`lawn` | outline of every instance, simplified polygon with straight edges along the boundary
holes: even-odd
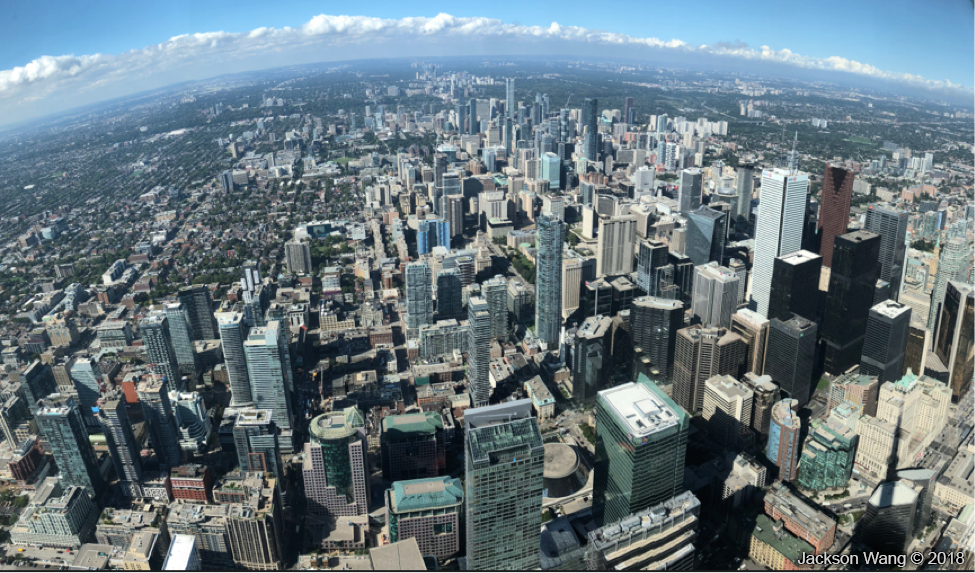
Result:
[[[830,384],[828,380],[824,377],[819,379],[819,381],[817,385],[817,390],[823,390],[828,389]]]
[[[870,146],[877,145],[872,140],[859,136],[854,136],[846,139],[844,140],[850,142],[857,144],[864,145],[872,145]]]

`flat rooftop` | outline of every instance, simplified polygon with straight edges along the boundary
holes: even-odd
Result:
[[[633,437],[646,436],[677,425],[679,421],[679,417],[667,404],[644,385],[632,382],[599,392],[599,397],[611,410],[615,416]]]
[[[793,265],[797,265],[817,259],[821,259],[820,255],[805,250],[801,250],[790,254],[779,257],[780,260],[787,264]]]

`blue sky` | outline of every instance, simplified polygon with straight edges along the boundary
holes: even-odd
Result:
[[[144,3],[105,0],[86,3],[41,1],[5,4],[0,22],[0,106],[55,107],[71,82],[85,79],[88,99],[123,94],[107,92],[136,71],[155,78],[155,82],[205,77],[225,71],[242,71],[243,63],[220,65],[236,59],[234,53],[209,53],[207,64],[191,65],[192,51],[183,50],[179,64],[169,60],[162,71],[148,72],[157,62],[131,62],[119,69],[116,60],[50,60],[10,75],[38,58],[105,54],[113,56],[165,42],[176,35],[215,32],[246,33],[261,27],[300,28],[318,14],[363,16],[394,20],[412,17],[432,18],[443,12],[459,18],[493,18],[506,25],[549,27],[552,22],[633,37],[683,41],[687,47],[746,45],[754,51],[768,45],[778,60],[815,59],[814,65],[888,78],[908,74],[968,88],[975,86],[973,7],[967,0],[884,1],[854,0],[720,2],[643,0],[532,2],[501,0],[490,2],[406,2],[376,1],[355,3],[290,0],[279,2],[241,0],[208,2],[177,0]],[[264,68],[296,60],[315,61],[362,55],[414,55],[398,49],[395,53],[383,54],[364,40],[359,50],[334,46],[338,36],[326,25],[324,50],[310,46],[306,38],[274,39],[277,52],[295,55],[277,62],[266,49],[252,52]],[[482,54],[499,43],[487,33],[491,25],[479,25]],[[394,33],[411,40],[433,43],[423,32],[404,32],[397,28]],[[461,27],[452,31],[454,44],[444,44],[447,53],[465,32]],[[149,79],[131,82],[146,87],[155,87]],[[508,31],[516,39],[531,37]],[[844,59],[839,63],[826,60],[833,56]],[[203,48],[220,51],[218,44]]]

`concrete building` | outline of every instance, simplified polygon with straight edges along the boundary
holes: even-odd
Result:
[[[446,465],[443,423],[440,412],[416,412],[402,415],[386,416],[382,418],[381,451],[383,474],[383,479],[389,482],[425,478],[434,478],[444,471]]]
[[[492,392],[489,367],[490,361],[491,327],[491,315],[488,303],[483,297],[475,296],[468,301],[468,351],[467,374],[473,407],[486,406],[489,402]]]
[[[141,497],[139,486],[143,475],[142,470],[141,457],[126,408],[125,400],[108,400],[99,409],[98,416],[112,460],[114,464],[119,484],[123,493],[131,497]]]
[[[836,522],[814,506],[807,503],[795,494],[783,483],[779,483],[771,488],[764,497],[764,511],[772,520],[777,521],[781,520],[786,529],[810,545],[816,555],[824,554],[834,544],[836,532]]]
[[[794,481],[797,476],[797,465],[800,447],[801,421],[798,415],[798,401],[794,399],[785,399],[773,406],[766,454],[769,460],[779,468],[778,479],[784,481]]]
[[[158,377],[169,382],[169,386],[175,389],[182,390],[182,378],[170,335],[167,316],[163,313],[152,313],[140,322],[140,330],[146,355],[151,371]]]
[[[634,249],[636,238],[636,217],[627,215],[625,216],[600,217],[598,230],[596,254],[597,276],[604,277],[628,274],[633,271]]]
[[[272,476],[278,476],[283,475],[284,467],[282,462],[278,439],[278,430],[273,420],[273,413],[269,410],[244,409],[239,411],[233,428],[233,437],[239,466],[243,472],[264,472]]]
[[[699,325],[685,328],[677,332],[675,350],[673,384],[673,396],[675,401],[689,413],[700,411],[703,406],[705,381],[711,377],[725,374],[737,375],[746,350],[746,344],[739,336],[722,328],[703,328]]]
[[[754,311],[746,308],[738,310],[732,317],[730,330],[741,337],[746,344],[746,350],[744,364],[744,371],[760,375],[764,374],[764,370],[769,328],[770,323],[767,319]]]
[[[714,262],[710,262],[703,265],[695,267],[691,308],[692,315],[699,318],[703,326],[708,327],[731,328],[732,315],[737,311],[738,301],[738,277],[729,269]]]
[[[169,467],[179,466],[183,458],[179,443],[179,435],[172,403],[169,399],[169,384],[164,380],[149,378],[138,383],[136,390],[139,401],[148,430],[151,444],[161,463]]]
[[[651,296],[634,298],[630,310],[631,338],[634,349],[634,360],[647,360],[647,366],[644,370],[657,372],[660,379],[669,380],[673,373],[677,334],[683,325],[684,307],[680,301],[663,299]]]
[[[290,273],[297,275],[310,275],[312,272],[312,260],[309,242],[293,239],[285,243],[285,254],[287,267]]]
[[[432,555],[442,562],[460,553],[460,534],[464,496],[461,479],[446,477],[432,477],[427,478],[393,482],[391,488],[385,491],[386,518],[391,544],[408,539],[416,539],[421,555]]]
[[[556,349],[559,343],[562,323],[562,268],[563,246],[566,235],[566,224],[552,215],[541,214],[536,224],[536,295],[535,332],[538,339],[549,349]]]
[[[721,375],[706,379],[702,411],[708,433],[718,444],[728,447],[743,443],[748,436],[752,418],[753,393],[746,385],[739,382],[729,375]]]
[[[367,455],[368,447],[363,415],[357,408],[351,407],[339,412],[334,412],[315,417],[310,424],[311,441],[304,445],[304,455],[302,474],[308,510],[311,515],[322,516],[327,515],[338,516],[362,515],[368,512],[370,493]]]
[[[244,408],[253,406],[253,399],[251,394],[249,374],[243,345],[247,337],[248,327],[244,324],[242,312],[228,312],[224,313],[216,313],[216,317],[223,355],[231,393],[231,407]]]
[[[39,431],[44,437],[60,473],[60,483],[65,487],[78,486],[92,496],[100,495],[105,485],[99,467],[96,455],[88,437],[88,433],[79,413],[77,404],[73,398],[58,394],[52,394],[38,402],[35,417]]]
[[[251,328],[247,339],[243,345],[249,378],[251,394],[255,408],[259,410],[271,410],[275,426],[282,431],[280,446],[285,449],[282,453],[291,453],[291,430],[293,426],[292,398],[293,386],[293,372],[285,329],[280,321],[271,321],[264,327]]]
[[[38,545],[57,548],[78,549],[91,537],[98,515],[97,507],[84,487],[67,486],[55,478],[48,478],[35,492],[28,505],[10,530],[10,540],[15,545]]]
[[[754,257],[751,294],[753,307],[759,314],[768,318],[769,306],[773,286],[772,279],[775,258],[800,250],[806,201],[809,184],[808,174],[801,172],[794,172],[784,169],[763,170],[762,179],[762,199],[759,205],[756,227]]]

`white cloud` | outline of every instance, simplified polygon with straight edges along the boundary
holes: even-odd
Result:
[[[807,69],[843,72],[937,90],[972,93],[972,88],[950,82],[929,79],[913,74],[884,71],[870,65],[838,56],[818,58],[796,54],[787,49],[775,50],[766,45],[755,49],[741,43],[692,46],[679,39],[662,40],[654,37],[643,38],[573,26],[564,26],[554,22],[547,26],[526,26],[483,17],[456,17],[442,13],[432,18],[410,17],[397,20],[358,16],[318,15],[299,27],[272,28],[262,27],[248,32],[234,33],[220,31],[176,36],[164,42],[116,55],[109,54],[44,56],[22,66],[0,71],[0,104],[12,104],[34,100],[42,96],[63,96],[65,92],[86,91],[141,77],[153,76],[187,67],[241,60],[268,53],[309,47],[370,44],[389,39],[488,41],[509,40],[536,41],[555,40],[605,45],[643,47],[790,65]]]

